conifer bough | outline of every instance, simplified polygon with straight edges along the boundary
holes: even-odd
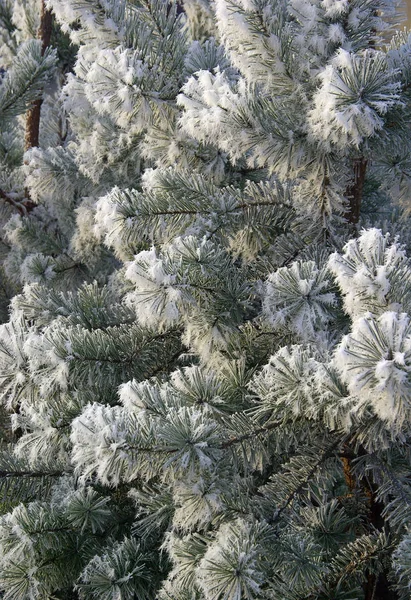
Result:
[[[0,0],[0,57],[4,69],[0,91],[0,598],[13,600],[406,600],[411,594],[411,265],[410,261],[411,39],[399,20],[400,6],[390,0],[214,0],[186,0],[183,7],[157,0]]]

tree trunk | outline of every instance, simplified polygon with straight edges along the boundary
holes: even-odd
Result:
[[[363,157],[354,160],[354,176],[352,185],[347,187],[346,194],[349,202],[349,206],[346,215],[348,222],[354,225],[358,223],[360,215],[361,205],[367,165],[367,160]]]
[[[25,138],[25,149],[28,150],[30,148],[39,146],[39,133],[42,99],[39,99],[33,103],[27,114]],[[46,9],[45,0],[42,1],[41,18],[38,34],[39,39],[42,41],[42,55],[44,55],[46,48],[50,45],[52,29],[52,13]]]

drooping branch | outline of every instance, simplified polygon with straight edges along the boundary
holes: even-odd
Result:
[[[39,133],[42,99],[39,99],[33,103],[27,114],[25,138],[25,149],[28,150],[30,148],[39,146]],[[42,1],[40,26],[38,32],[38,36],[42,43],[42,54],[43,56],[51,40],[52,26],[52,19],[53,19],[51,11],[46,8],[45,4],[45,0]]]

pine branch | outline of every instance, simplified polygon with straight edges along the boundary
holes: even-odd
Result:
[[[236,437],[232,438],[225,442],[220,445],[219,448],[224,449],[228,448],[236,444],[240,444],[244,441],[251,439],[259,435],[268,433],[282,424],[281,422],[275,422],[254,430],[249,433]]]
[[[82,362],[101,363],[109,363],[125,365],[131,365],[137,361],[141,356],[141,352],[148,343],[161,341],[165,341],[174,334],[180,331],[177,329],[170,329],[166,331],[153,336],[142,341],[142,345],[132,354],[127,356],[123,356],[119,358],[112,357],[90,356],[81,356],[76,354],[75,360]],[[177,356],[177,352],[170,359],[171,361],[174,356]],[[181,350],[178,353],[179,356],[181,354]],[[150,379],[151,376],[145,377]]]
[[[349,543],[334,559],[334,567],[331,573],[333,575],[325,580],[321,587],[311,593],[307,596],[306,600],[316,600],[319,595],[329,597],[333,597],[333,592],[338,589],[343,581],[356,573],[360,573],[365,568],[374,560],[378,560],[382,553],[386,553],[388,557],[392,552],[392,545],[383,532],[374,533],[369,536],[364,535]],[[378,589],[375,579],[375,575],[368,575],[365,583],[363,587],[364,591],[364,600],[395,600],[399,597],[389,589],[387,585]],[[345,563],[345,558],[349,558],[349,561]]]
[[[170,358],[167,362],[166,364],[163,364],[159,366],[152,372],[148,378],[150,378],[155,377],[161,373],[165,373],[169,371],[170,367],[172,367],[176,362],[186,351],[184,349],[183,351],[179,348]]]
[[[0,479],[7,479],[15,477],[41,478],[48,477],[60,477],[68,473],[68,471],[37,471],[21,470],[23,471],[14,470],[12,471],[0,470]]]
[[[164,216],[187,215],[206,215],[213,211],[209,208],[203,208],[205,209],[187,210],[158,210],[160,211],[153,210],[150,214],[150,216]],[[224,214],[229,214],[235,212],[239,210],[245,210],[251,208],[266,206],[277,207],[279,203],[267,201],[260,201],[262,202],[242,203],[234,206],[234,207],[224,211]]]
[[[288,507],[300,493],[309,482],[318,469],[327,459],[332,457],[337,447],[341,444],[341,440],[338,440],[335,442],[321,454],[319,458],[313,465],[302,482],[291,492],[286,500],[281,507],[277,511],[271,523],[276,523],[281,515]]]
[[[243,441],[251,439],[263,433],[268,433],[275,428],[281,425],[279,421],[252,431],[248,434],[229,439],[229,440],[213,447],[220,449],[226,449],[237,444],[241,444]],[[158,454],[173,454],[181,450],[179,448],[165,448],[152,446],[150,447],[144,446],[146,447],[130,444],[126,444],[121,447],[131,450],[139,450],[137,451]]]
[[[15,208],[19,212],[21,216],[26,216],[29,210],[31,210],[35,205],[31,202],[27,200],[20,202],[16,200],[8,193],[1,189],[0,190],[0,198]]]

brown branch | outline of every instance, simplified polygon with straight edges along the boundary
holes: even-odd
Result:
[[[345,481],[347,486],[351,493],[355,489],[356,482],[351,469],[351,459],[346,457],[342,457],[341,460],[343,464],[343,470]]]
[[[350,494],[354,493],[356,488],[361,487],[363,492],[368,500],[368,521],[371,527],[380,531],[388,526],[386,523],[383,516],[384,505],[378,500],[376,495],[378,486],[366,477],[356,478],[353,472],[352,466],[352,462],[356,455],[350,449],[348,445],[345,445],[345,453],[340,456],[342,462],[345,481]],[[364,600],[398,600],[398,594],[390,588],[386,573],[383,571],[378,574],[368,572],[363,586],[364,596]],[[365,448],[360,448],[359,456],[363,456],[367,454]]]
[[[25,148],[26,150],[39,145],[39,134],[41,110],[43,100],[41,98],[33,103],[27,114],[25,138]],[[52,15],[51,11],[47,10],[45,4],[45,0],[42,1],[40,26],[38,32],[38,36],[42,43],[42,57],[46,50],[46,48],[50,45],[52,29]]]
[[[19,204],[19,203],[12,198],[9,194],[4,191],[5,190],[0,189],[0,198],[4,200],[7,203],[11,205],[16,208],[18,208]]]
[[[367,165],[368,161],[362,156],[359,158],[355,159],[353,165],[354,175],[352,184],[347,187],[346,191],[346,195],[349,205],[346,215],[347,221],[355,226],[359,222],[362,199]]]
[[[354,492],[357,482],[352,470],[352,461],[355,456],[346,444],[344,447],[344,452],[339,455],[342,462],[344,478],[350,495]]]
[[[11,194],[8,193],[1,189],[0,190],[0,198],[12,206],[23,216],[27,215],[28,211],[29,211],[36,205],[25,198],[20,201],[14,199]]]
[[[33,147],[38,147],[39,143],[39,129],[42,99],[37,99],[39,100],[34,101],[32,105],[29,109],[27,113],[26,123],[25,140],[25,151]]]
[[[41,107],[44,100],[41,98],[33,102],[32,106],[28,109],[26,117],[25,142],[25,151],[33,147],[38,147],[39,143],[40,120],[41,114]],[[47,10],[45,4],[45,0],[42,0],[40,23],[38,33],[38,37],[42,42],[42,47],[41,54],[43,56],[51,41],[52,27],[52,23],[53,19],[51,11]],[[23,204],[21,214],[25,215],[37,205],[30,200],[30,193],[26,187],[25,192],[27,199]]]

